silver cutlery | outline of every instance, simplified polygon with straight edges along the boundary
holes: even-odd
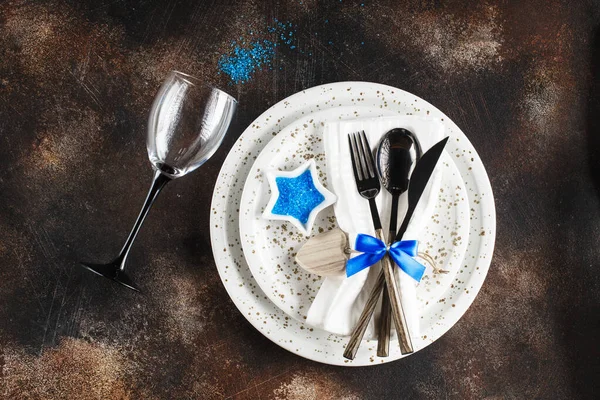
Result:
[[[380,191],[380,183],[377,175],[373,158],[366,135],[363,131],[348,137],[353,168],[357,189],[361,196],[369,201],[370,210],[376,237],[385,243],[385,239],[375,199]],[[393,321],[399,337],[399,343],[402,354],[408,354],[413,352],[413,348],[407,325],[406,317],[401,305],[399,291],[394,274],[394,267],[387,253],[381,261],[381,265],[389,295]],[[359,319],[358,326],[364,326],[362,334],[352,336],[344,353],[345,357],[353,360],[371,315],[368,315],[366,322]],[[376,303],[378,298],[372,302]]]
[[[406,230],[420,198],[426,186],[448,140],[448,136],[431,148],[424,154],[417,164],[412,174],[408,191],[408,209],[400,228],[395,237],[401,239]],[[347,346],[344,352],[344,357],[353,360],[363,337],[369,322],[374,312],[378,300],[383,290],[385,281],[384,270],[378,276],[377,280],[370,293],[367,301],[356,325],[354,328]],[[399,334],[399,339],[402,352],[402,347],[403,339],[401,335],[401,331],[396,327]]]

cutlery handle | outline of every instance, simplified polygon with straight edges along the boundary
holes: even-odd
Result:
[[[398,336],[400,348],[402,354],[409,354],[414,351],[408,328],[405,314],[401,304],[398,286],[394,274],[394,267],[387,253],[383,258],[381,263],[384,274],[389,296],[392,313],[392,317]],[[385,241],[382,230],[376,230],[376,237],[381,240]]]
[[[369,203],[371,215],[373,223],[374,229],[377,231],[382,229],[382,226],[377,207],[375,200],[375,198],[374,197],[369,199]]]
[[[392,243],[395,241],[397,226],[398,211],[399,195],[395,194],[392,197],[392,202],[389,227],[388,243]]]
[[[389,356],[389,346],[391,335],[391,308],[387,288],[384,287],[381,308],[381,312],[379,322],[377,355],[380,357],[385,357]],[[397,225],[399,194],[396,193],[392,195],[392,204],[389,229],[388,243],[393,243],[395,239]]]
[[[378,338],[377,356],[382,357],[389,357],[389,346],[391,334],[391,308],[389,299],[389,295],[386,287],[384,285],[380,317],[379,321]]]
[[[378,276],[377,280],[370,293],[364,308],[353,330],[349,341],[343,354],[343,356],[347,359],[353,360],[361,343],[363,337],[376,307],[378,299],[385,286],[385,280],[383,272],[382,270]]]

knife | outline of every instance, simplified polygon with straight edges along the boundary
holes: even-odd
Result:
[[[418,162],[411,176],[408,192],[408,208],[403,221],[396,235],[396,239],[401,239],[407,229],[408,225],[423,192],[449,138],[450,137],[446,137],[431,148],[424,154]]]
[[[433,172],[447,142],[450,137],[446,137],[429,149],[421,158],[418,162],[411,176],[408,192],[408,208],[403,221],[396,235],[396,239],[401,239],[405,233],[411,218]],[[381,271],[367,301],[356,325],[352,332],[350,339],[343,354],[345,358],[352,360],[354,359],[370,320],[375,310],[378,299],[385,285],[385,279],[383,271]],[[408,344],[412,349],[412,343]]]

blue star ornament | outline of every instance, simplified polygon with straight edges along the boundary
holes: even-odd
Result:
[[[325,197],[318,191],[313,182],[310,170],[307,170],[295,178],[277,177],[275,179],[279,194],[272,210],[272,214],[283,215],[288,215],[297,219],[303,224],[307,224],[311,211],[324,201]]]
[[[304,234],[309,237],[316,217],[320,211],[333,204],[337,200],[336,196],[325,188],[318,179],[315,161],[312,159],[293,171],[286,171],[268,172],[267,176],[271,190],[271,197],[263,215],[267,219],[281,220],[290,222]]]

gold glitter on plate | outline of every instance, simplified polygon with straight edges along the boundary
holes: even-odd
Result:
[[[284,224],[262,218],[263,210],[271,195],[268,184],[254,178],[260,170],[287,170],[303,164],[305,158],[293,156],[310,154],[316,160],[318,169],[323,172],[322,183],[327,184],[323,142],[318,140],[323,134],[324,127],[319,124],[309,125],[308,121],[329,118],[351,119],[357,107],[340,107],[334,110],[312,114],[288,125],[261,151],[248,175],[242,196],[240,214],[240,234],[245,256],[249,267],[258,284],[273,303],[290,316],[302,322],[307,318],[308,311],[322,283],[322,278],[299,268],[294,256],[308,239],[290,224]],[[432,221],[426,221],[419,238],[421,250],[434,260],[436,267],[448,270],[449,274],[439,275],[429,268],[417,290],[419,308],[422,314],[450,287],[465,255],[466,242],[456,238],[469,236],[468,204],[460,199],[466,198],[465,185],[451,157],[444,152],[439,167],[442,171],[442,185],[433,214],[437,218]],[[313,233],[338,227],[328,219],[334,216],[331,208],[319,215]],[[406,210],[406,194],[400,198],[400,215]],[[371,114],[373,110],[361,108],[361,114]],[[274,226],[275,230],[267,230],[266,225]]]

